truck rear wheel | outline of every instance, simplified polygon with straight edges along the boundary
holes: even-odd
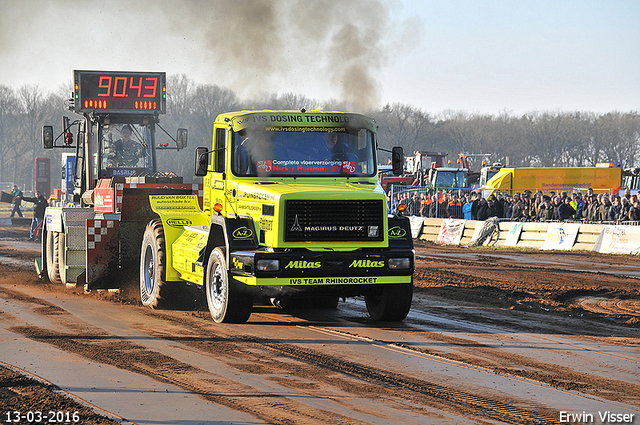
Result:
[[[144,233],[141,251],[140,268],[140,290],[141,300],[143,305],[152,308],[159,307],[161,302],[165,305],[167,300],[163,300],[162,296],[166,289],[166,254],[164,229],[163,229],[161,220],[153,220],[147,226]]]
[[[207,269],[205,284],[205,289],[208,306],[213,320],[217,323],[243,323],[247,321],[251,314],[253,306],[253,300],[251,295],[243,292],[240,283],[235,281],[230,277],[226,262],[226,254],[224,248],[217,247],[210,253]]]
[[[46,258],[47,275],[51,283],[57,284],[61,284],[62,282],[60,274],[60,259],[59,255],[60,249],[59,247],[60,243],[60,232],[46,231],[46,250],[45,254]]]
[[[376,321],[401,321],[405,319],[411,307],[413,288],[413,284],[396,284],[394,285],[382,285],[374,288],[365,294],[365,300],[366,306],[371,318]]]

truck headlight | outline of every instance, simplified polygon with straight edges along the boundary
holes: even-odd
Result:
[[[408,258],[389,258],[388,263],[388,268],[394,270],[405,269],[409,269],[411,266],[411,260]]]
[[[269,272],[278,271],[280,268],[280,261],[277,259],[261,259],[256,262],[256,269],[259,271]]]

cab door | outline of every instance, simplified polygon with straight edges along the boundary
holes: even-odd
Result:
[[[203,181],[205,190],[204,189],[203,210],[209,214],[213,214],[213,207],[217,202],[223,206],[222,214],[225,215],[228,208],[227,199],[225,195],[227,170],[226,171],[227,159],[227,151],[226,147],[228,135],[228,131],[227,127],[219,126],[221,127],[214,127],[213,151],[211,155],[210,172],[205,176]]]

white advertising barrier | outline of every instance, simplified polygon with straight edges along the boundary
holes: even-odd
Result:
[[[438,236],[436,240],[436,243],[451,245],[459,245],[461,240],[464,228],[464,220],[444,219]]]
[[[624,254],[640,254],[640,227],[636,226],[624,226],[606,225],[600,234],[594,246],[593,250],[601,253]]]
[[[549,225],[545,240],[540,250],[571,250],[575,242],[580,227],[580,223],[549,223]]]
[[[505,242],[505,246],[510,246],[514,247],[517,246],[523,227],[523,222],[513,222],[507,235]]]
[[[482,230],[484,226],[485,221],[478,221],[474,230],[474,233],[472,237],[471,242],[472,244],[477,242],[481,235],[482,234]]]
[[[409,217],[412,236],[415,239],[419,237],[422,232],[423,229],[424,217],[412,216],[410,217]]]

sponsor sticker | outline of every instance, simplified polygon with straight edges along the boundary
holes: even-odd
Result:
[[[189,226],[193,224],[193,223],[190,219],[180,218],[170,218],[166,220],[167,225],[168,225],[174,228],[180,228],[184,226]]]
[[[406,230],[399,226],[395,226],[391,228],[388,231],[389,238],[396,239],[401,239],[405,237],[406,235]]]
[[[243,240],[250,239],[252,238],[254,233],[253,230],[245,226],[242,226],[242,227],[235,229],[232,234],[233,238],[237,240]]]

